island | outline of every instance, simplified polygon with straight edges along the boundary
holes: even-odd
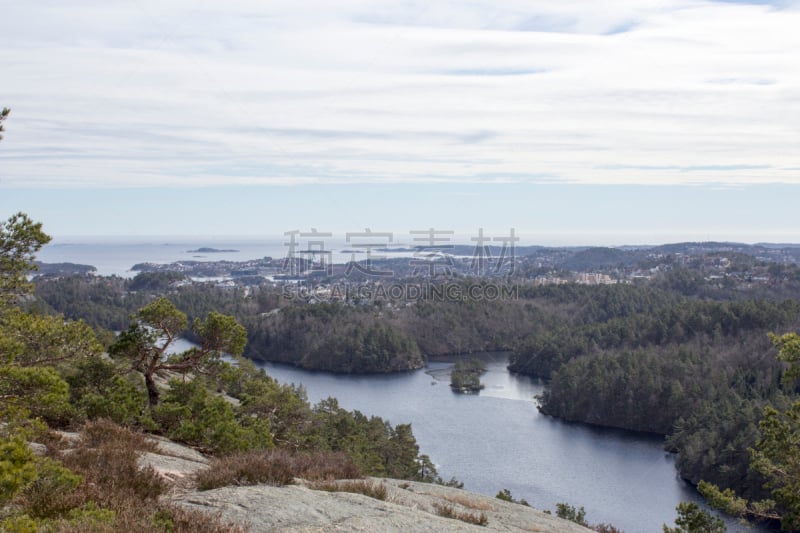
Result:
[[[219,249],[208,247],[202,247],[193,250],[189,250],[185,253],[236,253],[240,250],[232,249]]]
[[[486,364],[481,359],[473,358],[468,361],[458,360],[455,365],[451,373],[451,381],[450,385],[454,392],[463,393],[471,393],[479,391],[485,387],[480,381],[480,375],[486,372]]]
[[[59,276],[82,275],[86,275],[97,271],[96,267],[92,265],[78,264],[69,262],[53,263],[45,263],[37,261],[35,263],[37,269],[34,273],[35,275],[48,276]]]

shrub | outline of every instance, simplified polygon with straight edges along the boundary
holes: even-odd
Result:
[[[225,522],[218,516],[210,515],[201,511],[188,509],[175,505],[170,505],[159,510],[153,516],[153,530],[171,533],[245,533],[247,529],[236,524]]]
[[[156,500],[166,489],[165,481],[151,468],[140,469],[138,465],[138,457],[142,451],[153,451],[156,447],[141,434],[130,431],[115,425],[109,421],[100,421],[93,423],[88,423],[84,428],[80,445],[70,453],[64,455],[63,460],[65,465],[84,477],[84,481],[80,488],[86,500],[97,502],[100,506],[113,508],[127,501],[144,500]]]
[[[296,476],[308,480],[356,479],[362,477],[362,472],[360,468],[350,456],[341,452],[318,452],[312,453],[298,454],[294,456],[296,472]]]
[[[443,495],[442,498],[452,503],[458,504],[466,508],[485,511],[493,509],[493,506],[483,501],[465,494],[454,494],[452,495]]]
[[[110,533],[115,531],[113,527],[117,515],[113,511],[106,509],[99,509],[91,502],[81,507],[73,509],[67,513],[65,517],[57,520],[48,520],[43,522],[44,527],[39,529],[54,533],[68,532],[73,533]]]
[[[624,533],[623,531],[610,524],[605,523],[596,524],[591,526],[592,530],[598,533]]]
[[[244,531],[240,526],[223,522],[219,517],[169,504],[159,504],[158,497],[167,487],[153,469],[138,469],[136,460],[142,451],[155,449],[155,444],[143,435],[120,427],[106,420],[85,424],[78,447],[61,455],[64,467],[51,457],[41,458],[34,457],[21,437],[16,437],[15,447],[8,446],[9,451],[17,451],[22,464],[33,466],[32,474],[27,476],[24,484],[16,485],[16,514],[0,519],[0,532],[31,533],[38,531],[53,533],[114,533],[122,530],[128,533],[223,533]],[[60,454],[53,446],[50,453]]]
[[[453,476],[448,480],[446,481],[442,478],[440,476],[436,475],[433,481],[433,483],[440,485],[454,488],[463,489],[465,484]],[[420,457],[426,457],[425,455]],[[422,480],[425,481],[425,479]]]
[[[0,522],[0,531],[11,533],[34,533],[38,531],[45,531],[49,533],[115,533],[122,531],[129,533],[245,533],[246,529],[236,524],[224,522],[219,516],[213,516],[198,510],[190,510],[174,505],[163,506],[139,505],[133,501],[115,511],[97,508],[91,503],[79,509],[75,509],[62,518],[54,520],[36,521],[23,514]]]
[[[310,454],[292,454],[285,450],[272,450],[268,451],[250,451],[235,454],[215,460],[209,468],[198,473],[197,478],[199,490],[208,490],[225,486],[267,484],[279,486],[289,484],[297,477],[312,480],[350,479],[360,477],[361,472],[352,459],[341,453],[322,452]]]
[[[310,488],[316,490],[322,490],[330,492],[344,492],[361,494],[379,500],[385,501],[387,496],[387,491],[386,486],[382,483],[365,480],[359,480],[355,481],[321,481],[310,484]]]
[[[16,515],[8,517],[0,521],[0,531],[7,533],[35,533],[39,530],[36,521],[28,516],[23,514],[24,515]]]
[[[510,502],[514,502],[514,500],[509,489],[501,489],[503,490],[499,491],[495,497],[503,501]]]
[[[122,427],[107,419],[102,419],[86,423],[83,427],[81,433],[81,447],[86,448],[94,448],[107,446],[128,448],[135,452],[156,452],[158,448],[157,444],[153,441],[147,438],[145,434]]]
[[[452,505],[449,504],[433,503],[437,515],[447,518],[455,519],[467,523],[483,526],[488,525],[488,519],[485,513],[473,513],[465,511],[459,511]]]
[[[38,474],[37,478],[24,489],[21,495],[20,502],[26,509],[29,515],[35,518],[53,518],[63,515],[75,507],[79,497],[73,492],[81,483],[82,478],[51,458],[44,457],[36,459]]]
[[[12,438],[5,438],[0,440],[0,507],[15,497],[25,486],[36,478],[37,474],[33,453],[25,440],[20,435]]]
[[[225,486],[235,486],[265,484],[280,486],[291,483],[294,477],[290,454],[282,451],[266,452],[257,452],[252,451],[234,454],[214,461],[208,469],[202,471],[197,474],[198,489],[203,490],[209,490]]]

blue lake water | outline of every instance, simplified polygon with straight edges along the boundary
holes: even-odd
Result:
[[[450,362],[433,362],[424,370],[389,376],[349,376],[305,371],[283,365],[262,363],[269,374],[281,382],[303,384],[312,403],[331,396],[336,397],[342,407],[389,419],[393,424],[410,422],[422,451],[430,456],[444,479],[454,476],[465,483],[466,489],[493,496],[501,489],[508,488],[516,498],[524,498],[535,507],[553,510],[559,501],[585,507],[589,523],[608,522],[629,533],[661,531],[662,523],[673,525],[676,507],[680,501],[703,502],[696,491],[676,475],[673,456],[663,450],[661,437],[566,423],[539,413],[533,397],[544,389],[541,383],[508,372],[506,354],[485,354],[489,371],[481,378],[486,388],[478,394],[455,394],[449,388]],[[746,529],[729,519],[729,531],[742,531]],[[751,531],[770,531],[765,528],[752,528]]]

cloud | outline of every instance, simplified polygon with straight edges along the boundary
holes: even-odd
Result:
[[[0,41],[1,104],[13,108],[0,149],[0,187],[63,187],[200,186],[220,184],[506,181],[560,180],[567,183],[666,184],[719,183],[799,183],[800,66],[795,59],[800,51],[798,3],[625,0],[609,5],[575,0],[556,2],[521,0],[429,3],[419,1],[265,2],[236,0],[220,4],[181,0],[142,0],[125,4],[80,0],[73,2],[19,2],[8,8]]]

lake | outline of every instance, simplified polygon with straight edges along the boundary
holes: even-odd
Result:
[[[390,375],[340,375],[306,371],[283,365],[259,363],[271,376],[284,383],[303,384],[312,403],[331,396],[336,397],[342,407],[389,420],[394,424],[410,422],[422,452],[430,456],[443,478],[457,477],[469,490],[493,496],[501,489],[508,488],[515,498],[525,498],[533,507],[553,510],[559,501],[585,507],[589,523],[608,522],[629,533],[661,531],[662,523],[673,525],[676,505],[682,501],[703,502],[699,494],[676,475],[673,456],[663,450],[661,437],[563,422],[538,413],[534,396],[542,392],[544,385],[527,377],[514,375],[507,371],[507,354],[481,354],[489,369],[481,378],[486,388],[478,394],[455,394],[449,388],[449,371],[453,361],[431,362],[426,370]],[[729,519],[729,531],[741,531],[743,527]],[[768,528],[751,528],[752,531],[767,532]]]

